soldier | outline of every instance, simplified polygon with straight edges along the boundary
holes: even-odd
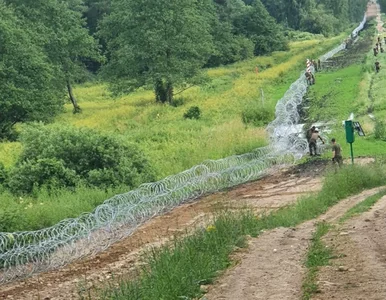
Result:
[[[311,60],[312,65],[314,68],[316,73],[317,71],[318,73],[318,68],[317,64],[315,60]]]
[[[306,138],[308,142],[309,142],[312,136],[312,135],[314,132],[316,128],[317,127],[313,126],[311,128],[307,130],[306,134]]]
[[[309,142],[309,146],[310,156],[313,156],[318,155],[317,150],[317,140],[319,139],[321,140],[323,144],[325,144],[324,140],[320,137],[318,128],[315,128],[314,132],[312,133],[311,138]]]
[[[376,61],[375,64],[376,73],[379,73],[381,65],[380,67],[380,65],[379,61]]]
[[[305,75],[308,85],[312,85],[315,84],[315,78],[313,74],[311,73],[313,72],[310,72],[306,71]]]
[[[334,138],[331,140],[332,144],[332,160],[335,165],[336,163],[341,167],[343,163],[343,159],[341,153],[341,149],[340,145],[336,143],[336,139]]]
[[[318,61],[318,70],[321,70],[321,62],[319,58]],[[386,38],[385,37],[385,39],[386,39]]]
[[[377,48],[373,48],[374,54],[374,56],[377,56],[378,52],[378,49]]]

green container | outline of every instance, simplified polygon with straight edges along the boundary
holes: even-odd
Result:
[[[346,137],[347,143],[354,143],[355,139],[354,130],[353,121],[352,121],[348,120],[350,121],[345,121],[345,125]]]

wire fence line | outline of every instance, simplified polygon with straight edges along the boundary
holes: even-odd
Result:
[[[233,156],[217,160],[208,160],[190,169],[156,182],[143,184],[138,188],[127,193],[115,196],[107,200],[90,213],[86,213],[76,218],[64,220],[51,227],[36,231],[6,233],[0,231],[0,284],[26,277],[39,272],[56,269],[78,259],[93,255],[104,250],[114,243],[132,234],[139,226],[153,217],[164,213],[186,202],[197,198],[205,194],[211,193],[254,180],[262,177],[275,167],[285,164],[292,164],[307,153],[308,145],[307,141],[297,134],[292,133],[291,128],[298,124],[300,117],[297,109],[307,91],[308,86],[303,71],[298,80],[293,83],[282,98],[277,104],[275,120],[266,127],[270,137],[270,145],[246,154]],[[321,57],[321,61],[326,60],[345,48],[345,44],[342,44]],[[355,36],[363,28],[367,18],[364,18],[359,27],[354,30]]]

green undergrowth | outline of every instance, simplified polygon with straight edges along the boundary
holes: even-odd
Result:
[[[338,222],[343,223],[347,220],[355,216],[368,211],[382,198],[386,195],[386,190],[381,190],[381,191],[367,198],[363,201],[359,203],[347,211],[344,215]]]
[[[318,291],[318,286],[316,282],[317,274],[319,267],[328,265],[333,251],[329,248],[327,248],[321,239],[327,234],[331,226],[327,223],[317,223],[316,230],[313,235],[311,244],[307,254],[305,265],[308,270],[307,274],[303,282],[303,287],[302,285],[303,293],[302,300],[307,300],[311,299],[312,295]]]
[[[286,207],[257,219],[251,212],[227,213],[219,215],[211,226],[205,229],[200,229],[193,234],[185,238],[177,238],[171,243],[160,248],[155,248],[144,257],[144,263],[145,267],[140,270],[137,280],[121,282],[118,288],[112,287],[105,290],[103,294],[103,299],[130,299],[155,300],[190,299],[202,296],[201,285],[210,284],[226,268],[231,265],[230,254],[238,247],[245,247],[245,236],[249,235],[255,237],[263,230],[271,229],[279,227],[293,227],[307,220],[313,219],[326,211],[340,200],[348,196],[373,187],[383,185],[386,179],[386,169],[381,165],[365,166],[346,166],[338,172],[328,172],[324,181],[322,189],[319,193],[302,198],[296,204]],[[319,236],[324,232],[325,228],[321,225],[318,232]],[[310,264],[317,263],[318,259],[310,259]],[[314,253],[318,253],[320,244],[316,246]]]
[[[132,94],[113,98],[109,94],[106,85],[91,83],[76,87],[75,91],[83,113],[74,115],[71,106],[67,105],[64,113],[58,117],[54,126],[61,123],[91,128],[108,135],[116,136],[130,143],[136,144],[144,154],[155,171],[156,179],[161,179],[169,175],[183,171],[208,159],[218,159],[237,154],[247,153],[267,143],[265,129],[242,123],[242,112],[251,108],[257,109],[262,106],[261,87],[264,95],[264,107],[269,111],[268,118],[273,118],[273,112],[277,101],[281,98],[292,82],[298,78],[300,70],[304,69],[305,56],[316,57],[334,47],[342,38],[336,37],[331,39],[302,41],[291,43],[289,52],[276,52],[269,56],[263,56],[227,66],[206,70],[211,81],[199,87],[194,87],[175,97],[180,102],[175,106],[157,104],[154,100],[153,92],[141,89]],[[106,199],[117,193],[129,191],[122,189],[108,191],[82,188],[70,191],[64,190],[52,191],[50,196],[46,191],[34,190],[33,194],[24,196],[20,199],[2,190],[0,185],[0,227],[5,231],[38,229],[53,225],[63,219],[75,217],[85,212],[89,212]],[[0,161],[8,171],[12,169],[23,149],[19,142],[0,143]],[[184,119],[183,115],[191,105],[198,106],[202,114],[199,120]],[[259,66],[259,75],[255,73],[255,65]]]
[[[218,159],[232,155],[245,153],[267,144],[265,128],[246,125],[242,122],[242,113],[252,108],[256,110],[263,107],[269,112],[262,124],[272,121],[276,103],[281,98],[292,82],[296,80],[305,66],[306,57],[317,57],[326,52],[342,40],[342,36],[326,39],[291,42],[289,51],[278,51],[269,56],[261,56],[245,61],[226,66],[205,70],[209,79],[199,86],[195,86],[180,93],[180,89],[176,88],[175,106],[155,103],[153,92],[142,88],[129,95],[124,95],[112,98],[105,83],[89,83],[75,87],[74,92],[82,109],[82,113],[73,115],[71,104],[65,105],[65,112],[56,119],[56,123],[71,124],[80,127],[89,127],[108,134],[117,135],[139,146],[157,172],[158,179],[183,171],[207,159]],[[0,159],[7,167],[11,167],[17,157],[7,155],[10,147],[21,148],[17,143],[12,143],[3,152],[0,146]],[[198,106],[202,114],[199,120],[184,119],[183,114],[192,106]],[[255,71],[255,66],[259,66],[259,75]]]
[[[117,194],[125,192],[126,188],[124,187],[113,189],[103,190],[95,188],[83,187],[78,187],[76,192],[62,189],[48,191],[46,190],[40,190],[38,194],[35,198],[27,197],[16,197],[5,191],[1,193],[0,210],[0,232],[8,232],[36,230],[52,226],[67,218],[74,218],[79,216],[80,212],[92,211],[97,206],[102,203],[107,199]]]

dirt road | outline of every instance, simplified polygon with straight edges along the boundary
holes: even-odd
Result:
[[[328,300],[332,299],[349,300],[380,300],[386,299],[386,229],[386,197],[383,197],[371,210],[352,219],[329,233],[324,239],[327,246],[334,250],[336,259],[332,260],[331,266],[323,267],[319,273],[318,280],[320,293],[312,299],[319,300]]]
[[[232,300],[237,299],[250,300],[254,299],[269,300],[299,300],[302,296],[302,286],[304,275],[306,271],[304,263],[308,247],[317,222],[336,222],[347,210],[380,190],[378,187],[377,189],[369,190],[340,202],[329,210],[327,213],[316,219],[305,223],[293,229],[283,228],[276,229],[265,233],[256,239],[250,240],[250,246],[247,253],[244,253],[238,258],[241,262],[234,268],[227,271],[223,277],[216,282],[203,299],[210,300]],[[361,298],[355,298],[355,292],[347,298],[335,297],[336,293],[332,291],[331,298],[320,297],[315,299],[321,300],[328,299],[363,299]],[[386,299],[386,297],[381,298],[362,298],[365,299]],[[345,290],[340,290],[343,297]],[[335,275],[339,276],[338,272],[334,272]],[[378,274],[386,275],[386,272]],[[386,283],[382,285],[386,288]]]

